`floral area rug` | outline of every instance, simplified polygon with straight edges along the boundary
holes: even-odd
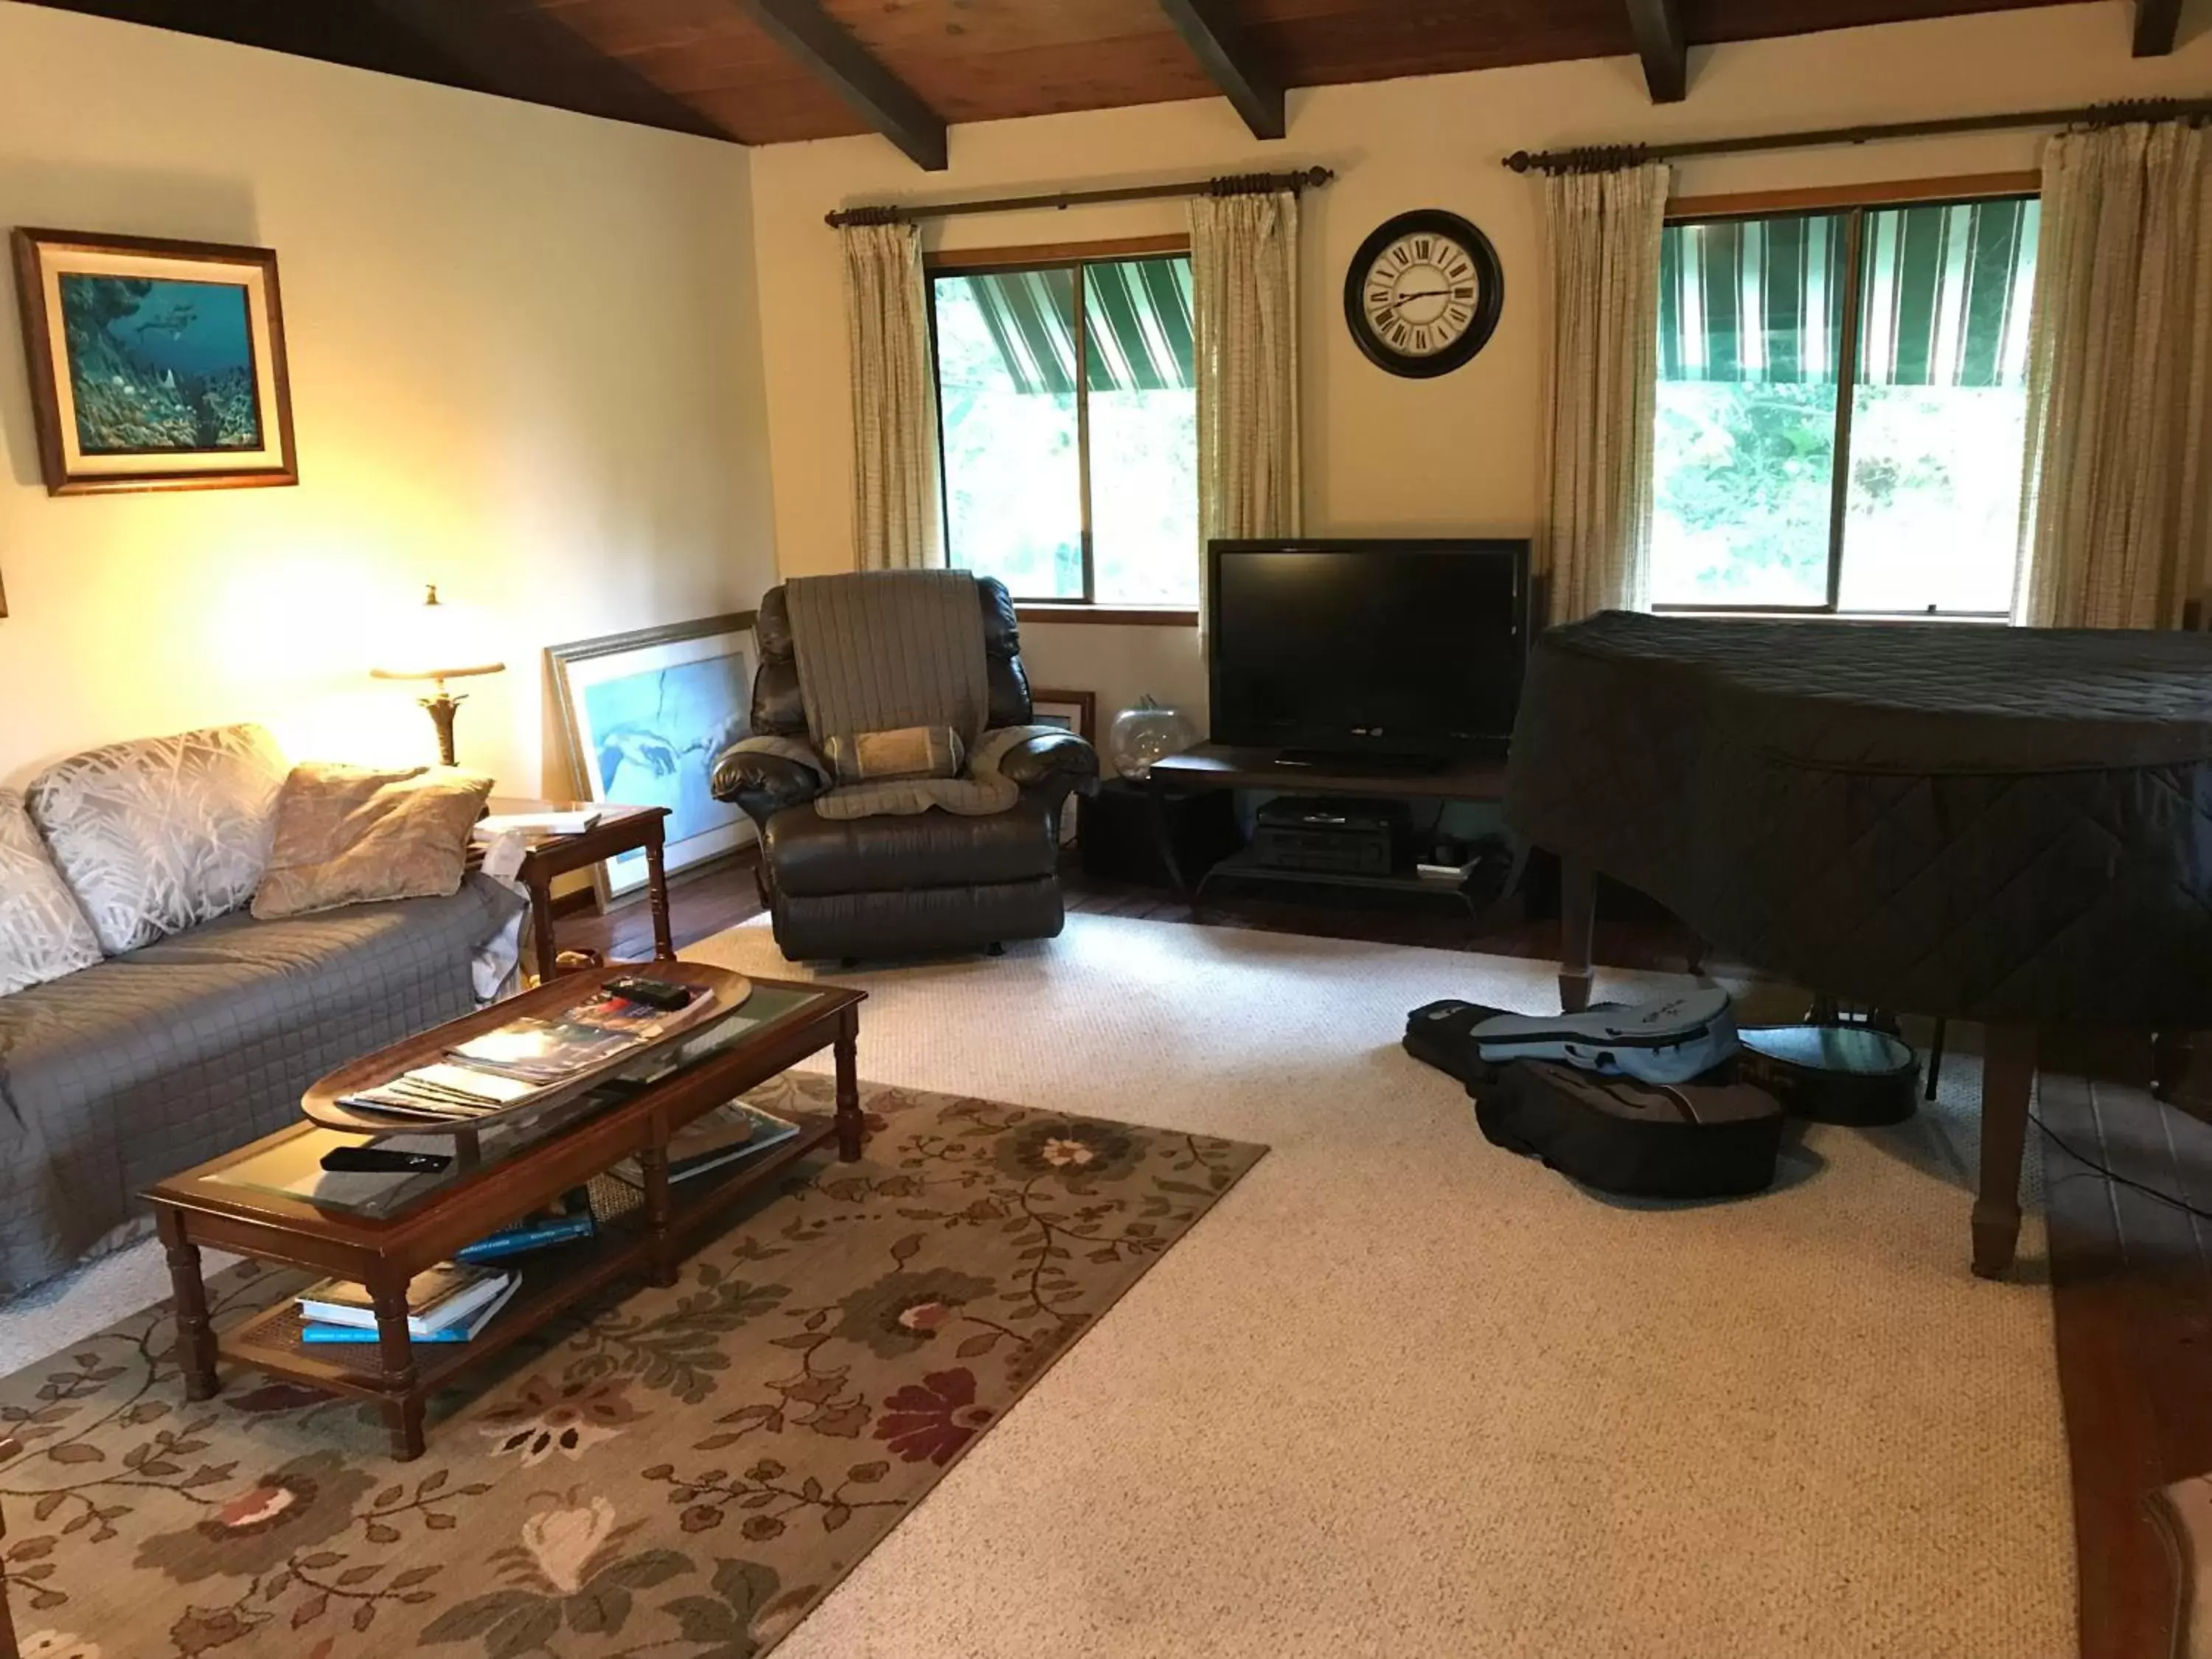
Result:
[[[0,1473],[9,1588],[25,1651],[41,1659],[160,1659],[213,1653],[329,1659],[418,1650],[489,1659],[746,1659],[771,1647],[927,1494],[950,1466],[1255,1164],[1265,1148],[969,1099],[866,1088],[872,1135],[862,1163],[812,1160],[690,1257],[673,1289],[628,1288],[487,1362],[433,1406],[426,1455],[394,1463],[374,1408],[225,1365],[215,1401],[185,1401],[166,1306],[143,1314],[0,1382],[0,1419],[24,1448]],[[219,1325],[298,1289],[301,1275],[245,1265],[211,1283]],[[827,1079],[798,1075],[750,1097],[768,1108],[829,1105]]]

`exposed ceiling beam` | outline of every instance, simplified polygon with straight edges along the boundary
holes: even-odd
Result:
[[[2182,0],[2136,0],[2133,51],[2136,58],[2169,56],[2176,47]]]
[[[817,0],[737,0],[737,4],[787,52],[803,63],[883,135],[926,171],[941,171],[948,166],[946,125],[902,82],[823,13]]]
[[[527,8],[491,13],[480,0],[369,0],[371,7],[473,73],[488,90],[516,99],[716,139],[732,140],[735,136],[685,101],[663,90],[623,63],[604,55],[547,13]]]
[[[1256,137],[1267,140],[1282,139],[1287,131],[1284,85],[1261,68],[1226,0],[1159,0],[1173,26]]]
[[[1686,96],[1686,45],[1677,0],[1626,0],[1630,20],[1643,65],[1650,99],[1655,104],[1683,101]]]

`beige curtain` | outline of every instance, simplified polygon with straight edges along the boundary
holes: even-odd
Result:
[[[945,564],[939,504],[938,424],[924,275],[918,231],[912,224],[863,224],[842,227],[854,427],[854,536],[857,563],[863,569],[934,568]]]
[[[1542,434],[1543,482],[1534,563],[1552,623],[1574,620],[1601,610],[1647,608],[1659,329],[1659,264],[1669,172],[1654,165],[1611,172],[1547,177],[1543,205],[1552,313]]]
[[[1290,536],[1304,531],[1300,459],[1297,248],[1298,204],[1295,193],[1194,197],[1190,204],[1196,368],[1201,580],[1204,546],[1213,539]]]
[[[2050,142],[2044,161],[2042,222],[2031,342],[2018,618],[2039,627],[2162,628],[2179,625],[2184,605],[2205,580],[2208,532],[2205,414],[2212,381],[2212,149],[2202,130],[2173,124],[2136,125],[2061,135]]]

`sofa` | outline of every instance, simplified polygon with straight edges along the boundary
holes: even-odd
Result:
[[[504,885],[471,873],[451,896],[358,905],[264,922],[246,913],[267,858],[276,797],[288,769],[269,733],[247,725],[106,746],[49,767],[21,794],[0,791],[0,1297],[18,1294],[143,1226],[137,1195],[146,1185],[297,1120],[300,1095],[318,1076],[360,1054],[470,1010],[503,980],[524,899]]]
[[[811,725],[802,672],[882,676],[892,644],[860,650],[861,661],[802,667],[787,586],[769,590],[756,613],[760,664],[752,690],[751,737],[718,758],[710,785],[716,798],[738,805],[758,828],[763,848],[760,882],[779,949],[792,961],[896,957],[997,946],[1006,940],[1056,937],[1065,922],[1058,872],[1060,813],[1070,793],[1095,793],[1099,767],[1093,747],[1073,732],[1031,730],[1032,709],[1012,599],[997,579],[931,573],[968,586],[980,616],[984,726],[1016,741],[994,751],[995,770],[1017,787],[1011,805],[987,815],[965,815],[939,808],[841,817],[826,811],[840,784]],[[817,583],[918,580],[908,572],[812,580]]]

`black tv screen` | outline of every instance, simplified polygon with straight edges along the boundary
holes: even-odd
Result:
[[[1214,541],[1209,548],[1208,623],[1212,741],[1230,745],[1281,747],[1328,754],[1444,757],[1501,753],[1512,729],[1522,675],[1528,551],[1526,540],[1427,539]]]

